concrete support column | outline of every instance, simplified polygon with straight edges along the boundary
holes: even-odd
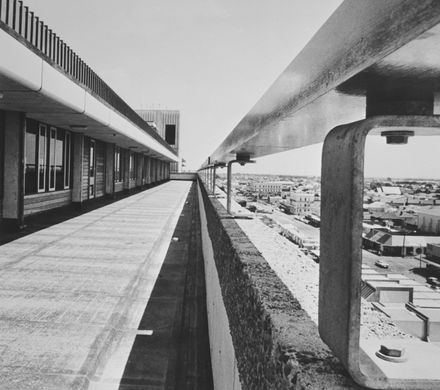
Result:
[[[85,154],[84,146],[84,142],[85,138],[83,134],[74,134],[73,139],[73,172],[72,195],[72,201],[76,203],[80,203],[84,201],[82,191],[82,186],[84,170],[83,163],[84,165],[84,152]]]
[[[213,167],[211,168],[210,169],[210,191],[212,195],[214,192],[214,176],[215,168]]]
[[[127,150],[123,150],[123,152],[121,148],[122,155],[122,159],[123,163],[121,168],[123,171],[123,189],[128,191],[129,187],[129,180],[130,182],[129,173],[129,151]]]
[[[212,172],[213,170],[212,185],[212,195],[215,195],[216,179],[216,167],[213,167]]]
[[[160,182],[161,180],[161,160],[157,160],[157,181]]]
[[[154,183],[154,159],[152,156],[150,159],[150,164],[149,162],[150,168],[150,184],[153,185]]]
[[[115,148],[115,144],[106,143],[105,160],[105,191],[106,195],[110,195],[110,196],[114,194],[114,166]]]
[[[159,182],[160,180],[160,160],[156,160],[156,182]]]
[[[142,182],[142,177],[144,160],[144,156],[139,154],[136,154],[135,157],[137,160],[137,164],[136,181],[136,185],[137,187],[141,187],[143,183]]]
[[[148,156],[143,157],[146,159],[146,163],[145,167],[146,171],[146,183],[147,185],[151,184],[151,158]]]
[[[207,191],[209,195],[211,183],[211,168],[207,168],[207,182],[206,187],[207,185]]]
[[[3,187],[3,217],[5,222],[9,222],[19,227],[23,225],[24,189],[24,149],[25,127],[26,126],[24,113],[16,112],[6,112],[4,115],[4,164]]]
[[[153,166],[153,184],[156,184],[157,182],[157,159],[153,158],[152,160]]]
[[[231,207],[232,187],[232,163],[236,161],[234,160],[227,163],[227,169],[227,211],[230,215],[231,213]]]
[[[155,159],[152,157],[150,160],[150,168],[151,184],[154,185],[155,181]]]

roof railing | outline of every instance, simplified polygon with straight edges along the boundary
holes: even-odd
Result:
[[[361,332],[361,299],[364,168],[365,141],[368,134],[385,136],[390,144],[405,144],[409,135],[424,136],[440,136],[439,86],[440,58],[437,48],[440,41],[440,2],[436,0],[357,1],[345,0],[254,106],[202,165],[199,176],[209,185],[212,162],[230,164],[242,156],[249,160],[318,143],[324,141],[321,164],[321,200],[319,309],[319,331],[322,338],[358,384],[376,389],[429,389],[440,388],[440,373],[435,365],[438,348],[421,340],[403,340],[402,347],[389,347],[396,338],[379,337],[365,338]],[[228,187],[231,179],[228,171]]]
[[[71,79],[87,89],[95,96],[107,103],[113,108],[120,113],[137,126],[146,132],[169,150],[174,153],[176,152],[121,98],[54,32],[20,0],[0,0],[0,28],[16,38],[53,66],[70,76]]]

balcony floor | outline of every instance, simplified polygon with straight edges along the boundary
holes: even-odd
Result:
[[[197,236],[198,211],[195,192],[190,182],[172,181],[0,246],[0,389],[38,389],[175,389],[197,388],[194,381],[210,389],[209,348],[204,320],[204,293],[193,279],[203,279],[203,261]],[[205,342],[193,349],[196,336]]]

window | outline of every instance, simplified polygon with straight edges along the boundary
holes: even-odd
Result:
[[[114,167],[114,173],[115,177],[114,178],[115,182],[120,182],[122,181],[122,177],[121,166],[122,168],[121,159],[121,151],[119,147],[117,147],[115,148]]]
[[[174,146],[176,143],[176,125],[172,124],[166,124],[165,129],[165,141],[169,144]]]
[[[50,129],[44,124],[39,124],[33,120],[28,120],[25,137],[25,195],[31,194],[66,189],[70,187],[71,147],[71,134],[63,130],[52,127]]]
[[[39,138],[38,161],[38,176],[39,174],[38,183],[38,192],[42,192],[46,190],[46,175],[47,153],[47,129],[45,125],[39,125]]]
[[[149,171],[149,164],[148,157],[145,156],[144,158],[143,177],[143,182],[146,183],[148,179]]]
[[[29,127],[26,131],[25,138],[25,194],[37,193],[37,175],[37,157],[38,153],[37,149],[38,129]]]
[[[94,198],[95,196],[95,173],[96,169],[95,158],[95,141],[91,139],[90,143],[89,154],[89,198]]]
[[[57,134],[56,128],[51,128],[50,130],[49,149],[49,191],[55,191],[56,171],[56,132]]]
[[[66,189],[70,188],[70,178],[71,156],[71,134],[68,132],[65,133],[64,148],[63,170],[64,176],[64,189]]]
[[[136,178],[136,161],[135,154],[132,152],[130,152],[129,157],[129,179],[131,180],[135,180]]]

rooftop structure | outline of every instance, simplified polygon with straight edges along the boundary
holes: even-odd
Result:
[[[151,110],[136,110],[136,113],[144,120],[148,123],[151,124],[156,131],[176,152],[179,156],[180,136],[180,112],[177,110],[165,110],[153,109]],[[173,163],[171,166],[171,172],[179,172],[178,163]]]
[[[390,186],[383,186],[377,188],[377,192],[382,193],[386,195],[401,195],[401,191],[400,187]]]
[[[294,185],[294,183],[287,181],[261,181],[259,182],[253,182],[250,187],[251,191],[257,192],[262,195],[281,195],[282,192],[286,192],[290,190]]]

